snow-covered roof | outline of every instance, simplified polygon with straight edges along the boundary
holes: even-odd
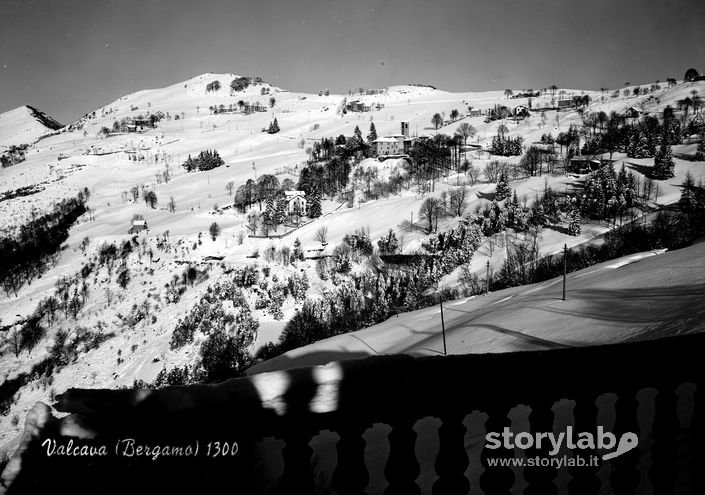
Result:
[[[143,219],[141,220],[133,220],[132,223],[133,226],[144,226],[146,225],[146,221]]]
[[[305,191],[285,191],[285,197],[288,199],[293,199],[293,198],[298,196],[305,197]]]
[[[592,162],[599,163],[600,161],[601,160],[594,156],[586,156],[582,155],[584,156],[575,156],[571,158],[571,161],[582,162]]]
[[[375,142],[382,143],[396,143],[400,140],[399,139],[392,137],[380,137],[382,138],[378,138]]]

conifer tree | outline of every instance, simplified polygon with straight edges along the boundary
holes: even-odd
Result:
[[[571,236],[578,236],[581,232],[581,217],[578,208],[573,208],[570,213],[569,218],[569,225],[568,229]]]
[[[375,126],[373,122],[370,125],[369,133],[367,137],[368,142],[371,142],[376,140],[377,138],[377,134]]]
[[[274,202],[272,196],[268,196],[266,202],[266,206],[265,211],[263,214],[263,219],[265,224],[270,224],[274,223],[275,213]]]
[[[645,154],[645,158],[646,157],[650,158],[656,155],[656,134],[650,130],[646,132]]]
[[[653,154],[649,154],[649,148],[650,148],[648,139],[645,133],[638,130],[631,135],[627,152],[627,156],[631,158],[645,158],[653,156]]]
[[[663,180],[671,178],[675,176],[675,172],[674,169],[675,165],[673,161],[671,147],[666,138],[664,139],[658,152],[654,158],[654,165],[652,173],[653,177],[659,180]]]
[[[665,141],[669,144],[680,144],[682,143],[680,124],[676,119],[674,114],[673,107],[667,106],[663,111],[663,133],[662,142]]]
[[[501,201],[508,197],[511,193],[511,189],[508,183],[508,177],[506,171],[501,171],[496,187],[495,198],[496,201]]]
[[[523,212],[520,206],[516,190],[514,190],[510,198],[506,204],[507,220],[509,225],[519,227],[523,226]]]
[[[695,159],[698,161],[705,161],[705,130],[700,131],[700,142],[698,145],[697,150],[695,155]]]
[[[688,171],[681,186],[682,192],[679,201],[679,206],[681,210],[687,213],[691,213],[696,209],[697,205],[696,186],[692,174]]]
[[[273,121],[270,125],[268,131],[269,134],[274,134],[279,132],[280,130],[276,116]]]
[[[378,244],[379,250],[381,254],[395,254],[399,248],[399,242],[397,238],[392,229],[390,229],[387,235],[378,240]]]
[[[310,204],[309,209],[309,218],[317,218],[322,215],[321,202],[321,198],[320,193],[318,187],[314,187],[312,191]]]
[[[187,159],[183,165],[187,172],[190,172],[196,168],[196,166],[190,154],[189,154]]]
[[[356,135],[359,139],[360,141],[364,141],[362,135],[361,130],[360,132],[359,126],[356,126],[354,130],[354,135]]]
[[[547,222],[547,220],[544,208],[542,204],[540,204],[534,209],[532,214],[530,220],[532,224],[539,227],[543,227]]]
[[[512,199],[510,205],[511,208],[515,209],[515,210],[519,208],[519,203],[518,196],[516,190],[513,190]]]
[[[304,259],[304,255],[299,238],[296,238],[294,242],[294,246],[292,254],[292,261],[303,261]]]
[[[283,198],[281,198],[277,201],[274,216],[274,220],[276,224],[283,224],[286,218],[286,200]]]
[[[218,236],[219,236],[221,232],[221,228],[219,226],[216,222],[214,222],[210,225],[209,230],[209,232],[211,237],[214,242]]]

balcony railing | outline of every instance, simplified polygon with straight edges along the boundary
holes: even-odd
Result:
[[[154,390],[70,390],[57,398],[56,410],[70,415],[57,417],[42,403],[30,411],[21,445],[2,477],[5,493],[262,493],[417,494],[514,493],[537,494],[653,493],[659,495],[705,492],[705,396],[703,392],[705,333],[649,341],[545,351],[439,357],[382,356],[332,363],[326,366],[279,371],[235,379],[216,385],[202,385]],[[514,457],[514,450],[489,450],[480,442],[467,440],[510,426],[516,406],[528,407],[529,432],[549,432],[559,429],[559,416],[567,412],[576,431],[594,432],[606,420],[615,436],[628,431],[639,434],[639,447],[597,466],[564,468],[536,467],[517,468],[489,466],[488,457]],[[156,460],[115,455],[115,443],[130,437],[136,444],[173,445],[199,442],[199,457],[161,457]],[[78,457],[47,455],[46,439],[77,445],[107,445],[108,456]],[[214,458],[203,455],[209,441],[238,441],[238,455]],[[418,425],[426,418],[435,418],[434,443],[418,444]],[[329,476],[320,476],[321,447],[328,438],[327,458],[335,465]],[[369,430],[380,427],[389,432],[382,447],[367,443]],[[379,482],[381,466],[371,463],[371,449],[384,448],[383,479]],[[487,418],[483,429],[471,431],[466,420],[470,416]],[[422,475],[422,457],[435,456],[430,475]],[[548,455],[547,449],[527,451],[527,455]]]

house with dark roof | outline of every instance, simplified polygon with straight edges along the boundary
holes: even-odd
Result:
[[[128,231],[129,234],[137,234],[145,230],[148,230],[148,228],[146,220],[142,219],[136,219],[132,221],[132,225]]]
[[[525,105],[518,105],[514,110],[513,115],[514,113],[514,117],[520,117],[522,118],[530,116],[530,112],[529,108]]]
[[[352,112],[368,112],[371,110],[371,106],[366,104],[359,100],[354,100],[346,103],[346,110]]]
[[[627,109],[626,109],[623,115],[626,118],[639,118],[643,112],[643,111],[633,106]]]
[[[616,161],[602,158],[595,155],[584,155],[582,156],[575,156],[571,158],[568,168],[568,172],[582,174],[588,173],[597,170],[603,166]]]

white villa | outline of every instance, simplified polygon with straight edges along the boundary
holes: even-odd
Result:
[[[288,214],[294,214],[298,212],[299,215],[306,215],[308,212],[308,207],[307,202],[304,191],[285,191],[285,196],[287,211]]]
[[[401,134],[397,134],[381,137],[374,141],[375,145],[375,149],[378,156],[386,156],[399,155],[407,153],[413,143],[413,139],[409,137],[409,126],[408,122],[401,122]]]

